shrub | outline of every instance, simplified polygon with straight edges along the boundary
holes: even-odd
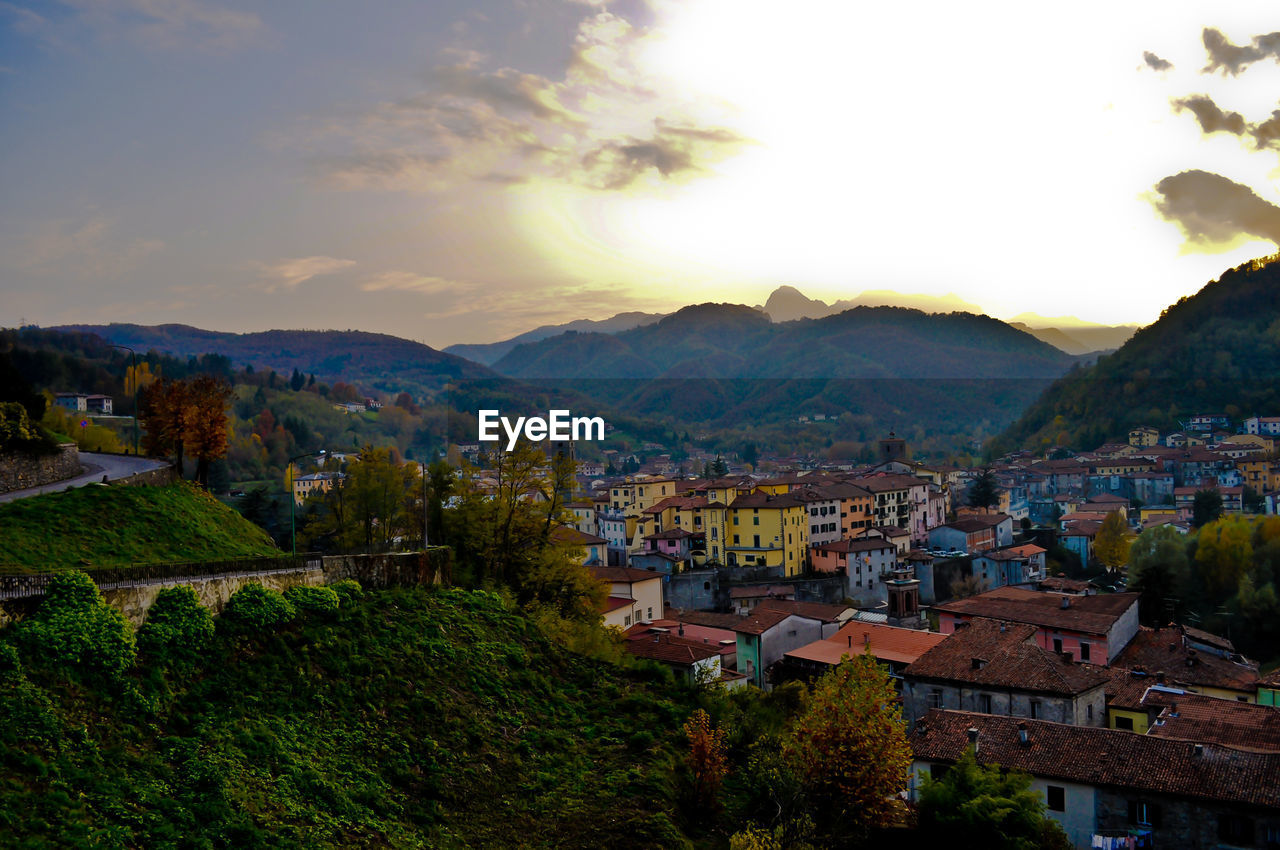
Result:
[[[256,633],[265,631],[287,623],[296,617],[297,612],[293,604],[277,591],[268,589],[258,583],[249,583],[234,593],[229,600],[220,620],[233,632]]]
[[[364,595],[364,589],[356,579],[343,579],[329,586],[337,595],[341,605],[348,605],[351,601],[361,599]]]
[[[215,632],[212,612],[200,605],[191,587],[176,587],[161,590],[148,612],[148,616],[138,635],[138,647],[144,653],[161,658],[192,658],[208,645]]]
[[[73,571],[54,576],[35,615],[20,626],[19,633],[22,647],[34,656],[41,657],[54,664],[83,672],[113,677],[119,676],[134,663],[136,647],[132,628],[120,612],[108,606],[91,578],[83,572]]]
[[[299,611],[308,615],[330,616],[336,613],[340,604],[340,598],[333,588],[322,586],[297,585],[289,588],[284,595],[285,599]]]

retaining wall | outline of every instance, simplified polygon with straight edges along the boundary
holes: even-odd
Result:
[[[57,452],[47,455],[35,455],[13,452],[0,453],[0,493],[4,493],[51,484],[81,475],[83,468],[80,462],[78,449],[73,443],[59,445]]]

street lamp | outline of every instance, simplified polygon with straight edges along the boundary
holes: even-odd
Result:
[[[290,485],[288,496],[290,500],[291,514],[291,547],[292,555],[296,556],[296,498],[294,492],[294,476],[290,473],[289,480]],[[327,454],[326,450],[322,449],[317,452],[306,452],[290,458],[288,462],[288,469],[292,470],[293,461],[306,457],[317,457],[322,458]]]
[[[131,348],[127,346],[115,344],[109,344],[109,347],[130,351],[131,357],[131,366],[133,371],[134,393],[134,407],[133,422],[134,448],[133,452],[136,457],[139,451],[138,445],[139,437],[138,415],[139,379],[136,361],[137,357],[136,352]]]

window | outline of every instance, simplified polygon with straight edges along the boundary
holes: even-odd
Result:
[[[1087,705],[1087,721],[1092,722],[1094,713],[1092,704]]]
[[[980,694],[978,700],[978,711],[981,713],[992,714],[992,697],[988,694]]]
[[[931,708],[942,708],[943,704],[943,693],[941,689],[932,689],[929,694],[928,699],[928,706]]]
[[[733,537],[734,546],[735,545],[740,545],[740,535],[736,534]]]
[[[624,619],[624,625],[629,627],[631,624],[631,617],[630,615],[626,615]]]
[[[1218,829],[1219,839],[1225,843],[1250,846],[1255,844],[1255,827],[1253,819],[1244,816],[1219,814],[1218,823]]]
[[[1056,653],[1061,654],[1063,650],[1063,646],[1062,639],[1056,637],[1053,641],[1053,651]]]
[[[760,548],[760,535],[753,535],[753,548]]]
[[[1144,801],[1129,801],[1129,822],[1135,825],[1151,827],[1158,827],[1160,823],[1160,806]]]
[[[753,525],[759,526],[758,525],[760,524],[759,520],[759,516],[753,516]]]
[[[930,778],[934,781],[939,781],[944,777],[949,769],[949,765],[939,764],[935,764],[930,766]]]
[[[1030,703],[1030,715],[1032,719],[1039,719],[1041,716],[1041,702],[1037,700],[1032,700]]]
[[[652,620],[653,618],[653,610],[650,606],[647,610],[647,615],[648,619]]]
[[[1062,787],[1049,785],[1046,789],[1047,807],[1050,811],[1065,812],[1065,788]]]
[[[1129,717],[1119,716],[1114,717],[1115,723],[1115,728],[1124,730],[1133,731],[1134,729],[1133,719]]]
[[[1087,663],[1090,659],[1090,644],[1082,641],[1080,644],[1080,660]]]

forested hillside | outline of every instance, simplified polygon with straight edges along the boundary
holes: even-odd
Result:
[[[1020,447],[1039,449],[1059,445],[1082,449],[1125,437],[1130,428],[1144,424],[1163,430],[1178,430],[1180,422],[1197,413],[1224,413],[1233,417],[1280,414],[1280,258],[1270,257],[1231,269],[1196,293],[1167,308],[1157,322],[1138,331],[1128,343],[1091,367],[1075,369],[1052,385],[992,446],[996,454]]]

